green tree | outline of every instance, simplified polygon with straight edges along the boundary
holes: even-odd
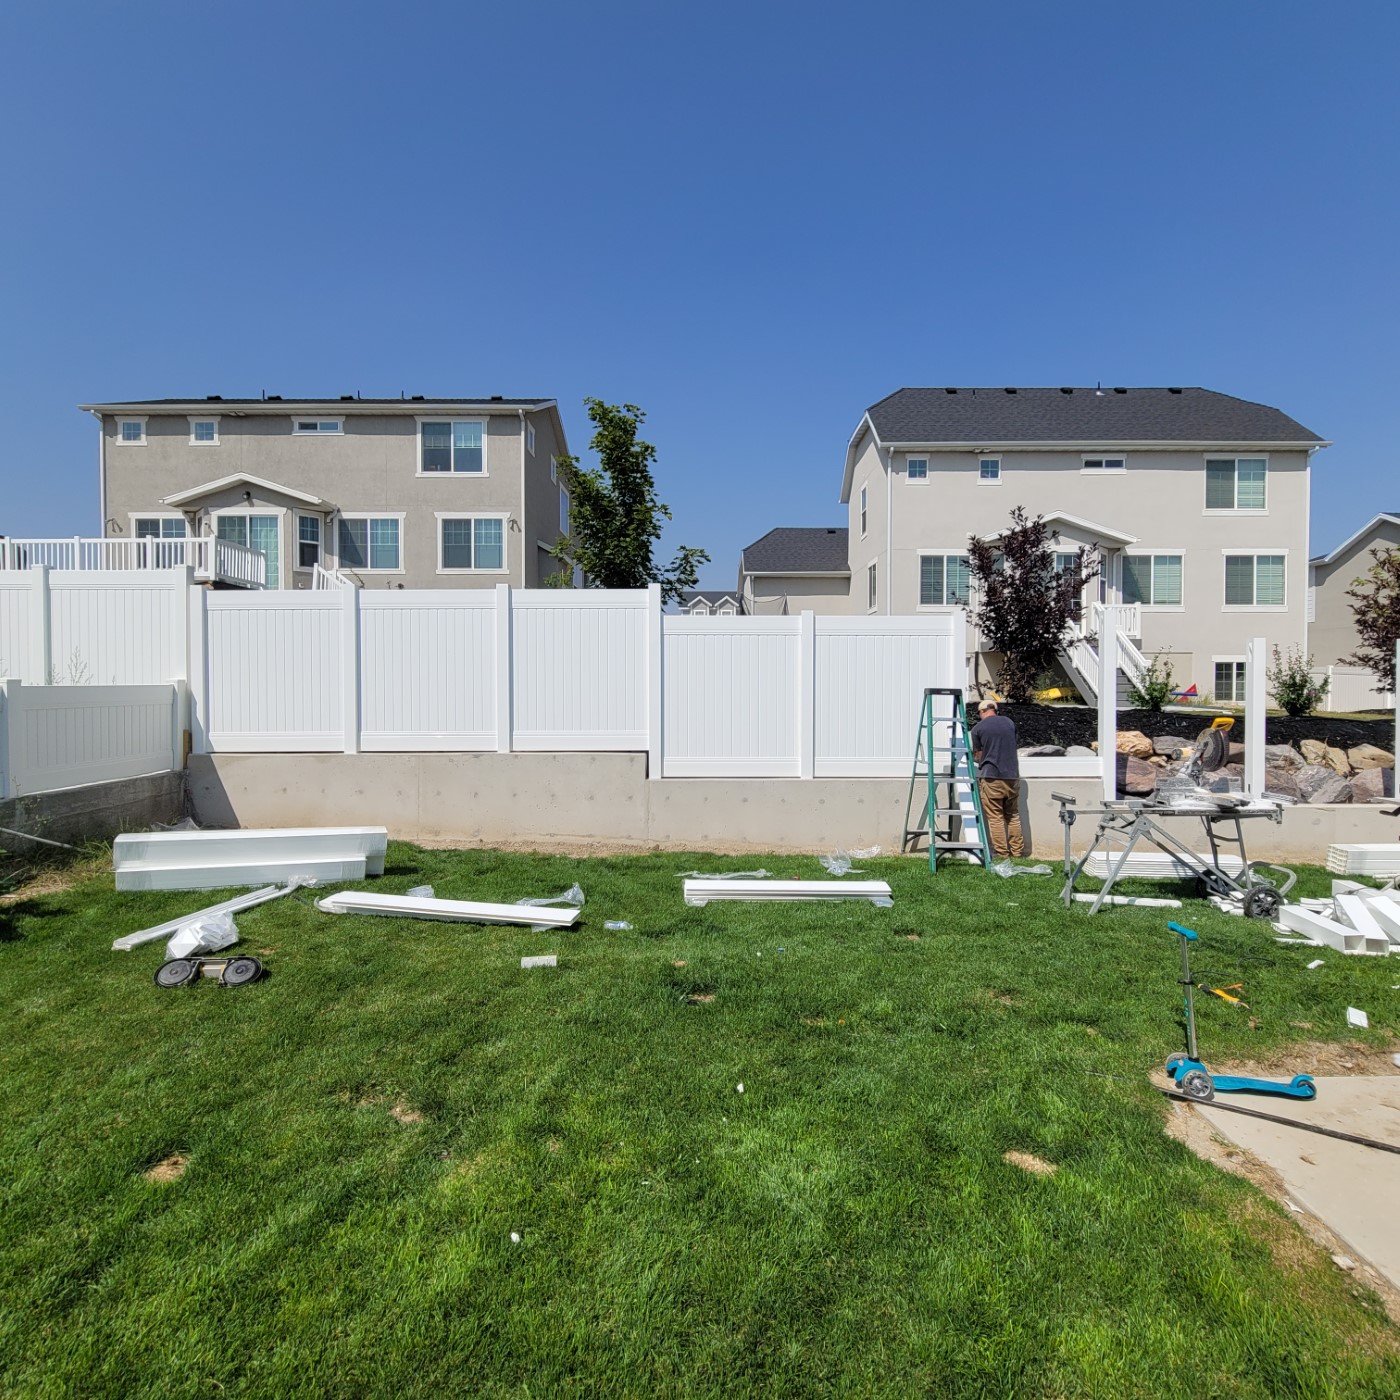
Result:
[[[968,551],[974,598],[969,619],[981,631],[986,648],[1003,654],[998,687],[1011,701],[1024,701],[1032,695],[1037,677],[1052,667],[1068,630],[1080,612],[1083,586],[1100,572],[1097,551],[1083,546],[1074,551],[1066,568],[1057,568],[1051,529],[1040,516],[1030,518],[1022,506],[1011,510],[1011,525],[993,541],[970,535]]]
[[[1368,668],[1380,678],[1382,690],[1394,691],[1396,687],[1395,649],[1400,636],[1400,547],[1371,550],[1372,563],[1366,574],[1354,580],[1347,592],[1356,630],[1361,643],[1354,655],[1345,659],[1345,664]]]
[[[573,456],[558,458],[558,477],[570,494],[569,534],[561,534],[551,553],[562,568],[548,579],[549,586],[568,586],[575,566],[582,569],[588,587],[632,589],[660,583],[663,601],[673,601],[697,583],[699,566],[709,561],[707,551],[682,545],[669,565],[660,568],[653,560],[653,547],[672,511],[658,499],[652,472],[658,454],[655,447],[636,436],[646,414],[634,404],[611,405],[592,397],[584,401],[595,430],[590,446],[600,461],[596,468],[583,468]]]

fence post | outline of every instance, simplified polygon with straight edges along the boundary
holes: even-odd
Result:
[[[50,683],[52,668],[52,613],[49,569],[48,565],[37,565],[27,571],[31,590],[30,629],[30,655],[25,669],[30,685],[46,685]]]
[[[496,589],[495,638],[496,644],[496,703],[497,753],[508,753],[512,752],[512,711],[511,707],[513,659],[512,606],[511,590],[509,584],[497,584]]]
[[[209,693],[207,589],[199,585],[193,587],[189,600],[188,685],[188,724],[191,734],[191,753],[203,755],[210,752],[209,737],[210,726]]]
[[[1265,784],[1266,710],[1266,638],[1252,638],[1246,644],[1245,739],[1245,791],[1255,801],[1263,796]]]
[[[647,686],[648,778],[659,779],[662,775],[663,761],[664,669],[664,625],[660,584],[649,584],[647,590],[646,618],[647,636]]]
[[[16,680],[0,680],[0,801],[11,796],[11,773],[9,736],[11,715],[15,693],[23,683]]]
[[[815,616],[814,611],[804,610],[799,615],[798,675],[798,720],[799,776],[804,779],[813,779],[815,764],[815,699],[816,677]]]
[[[171,736],[171,771],[182,771],[185,766],[185,746],[184,739],[186,728],[184,717],[188,696],[188,685],[183,679],[175,678],[172,683],[170,732]]]
[[[347,754],[360,753],[360,589],[340,589],[342,629],[342,676],[343,752]]]
[[[1116,619],[1106,607],[1101,615],[1099,642],[1098,715],[1099,755],[1104,798],[1107,802],[1117,800],[1117,726],[1118,638]]]

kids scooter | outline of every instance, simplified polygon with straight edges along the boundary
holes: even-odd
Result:
[[[1213,1076],[1199,1058],[1194,1011],[1194,983],[1190,966],[1190,945],[1199,938],[1196,932],[1174,922],[1169,922],[1167,927],[1181,937],[1182,975],[1180,983],[1184,990],[1187,1055],[1172,1055],[1166,1063],[1166,1070],[1182,1094],[1196,1101],[1205,1102],[1212,1100],[1217,1092],[1247,1092],[1312,1100],[1316,1095],[1315,1083],[1311,1075],[1298,1075],[1288,1082],[1274,1081],[1235,1076]]]

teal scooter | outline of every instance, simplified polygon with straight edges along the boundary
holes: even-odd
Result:
[[[1298,1075],[1288,1082],[1273,1081],[1235,1076],[1213,1076],[1199,1058],[1194,1011],[1194,983],[1190,966],[1190,945],[1198,939],[1197,932],[1170,921],[1167,927],[1181,937],[1182,977],[1180,983],[1184,990],[1187,1055],[1172,1055],[1166,1063],[1166,1070],[1182,1094],[1191,1099],[1202,1102],[1210,1102],[1217,1092],[1248,1092],[1308,1100],[1316,1097],[1315,1083],[1311,1075]]]

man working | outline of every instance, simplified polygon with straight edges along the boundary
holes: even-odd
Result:
[[[1011,718],[999,715],[996,701],[984,698],[979,705],[979,722],[972,727],[970,735],[988,833],[995,857],[998,861],[1024,855],[1019,808],[1019,775],[1016,728]]]

